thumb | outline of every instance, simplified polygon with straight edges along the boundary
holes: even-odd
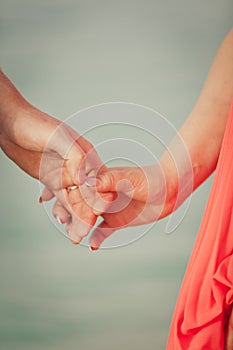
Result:
[[[114,168],[106,171],[107,172],[102,173],[95,178],[96,177],[90,177],[86,179],[86,185],[90,187],[96,187],[97,191],[100,192],[129,192],[133,190],[133,187],[134,179],[131,174],[127,169],[128,168]]]

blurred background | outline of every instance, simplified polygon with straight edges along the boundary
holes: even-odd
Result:
[[[1,171],[0,176],[0,191],[1,195],[0,212],[0,348],[4,350],[62,350],[66,348],[87,350],[128,349],[139,350],[165,349],[172,314],[187,262],[192,249],[208,195],[211,182],[211,178],[196,191],[184,220],[171,235],[164,234],[167,218],[155,225],[146,236],[132,244],[121,248],[91,252],[85,247],[71,245],[69,241],[61,235],[50,221],[44,209],[37,201],[40,191],[38,183],[25,174],[0,152]],[[101,102],[120,101],[133,102],[154,108],[168,118],[177,128],[181,126],[194,105],[214,56],[222,40],[232,25],[233,15],[233,4],[231,0],[208,0],[204,1],[170,0],[117,0],[84,0],[39,0],[0,0],[0,55],[2,68],[22,93],[32,104],[62,120],[78,110]]]

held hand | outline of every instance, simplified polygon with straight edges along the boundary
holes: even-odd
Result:
[[[52,153],[45,153],[27,150],[10,141],[5,135],[1,135],[0,141],[0,145],[9,158],[13,160],[17,165],[30,175],[42,181],[46,186],[41,196],[41,201],[46,201],[56,196],[62,208],[66,208],[65,213],[59,207],[55,209],[55,214],[58,209],[58,215],[54,215],[59,218],[59,221],[67,223],[67,231],[72,233],[71,240],[73,236],[73,243],[78,243],[83,235],[85,235],[95,223],[98,213],[93,214],[91,203],[95,203],[97,196],[95,190],[86,188],[86,186],[81,185],[81,189],[69,192],[64,188],[72,184],[72,181],[66,163],[58,154]],[[85,152],[85,174],[94,175],[100,171],[106,171],[107,168],[105,167],[90,143],[82,137],[78,137],[76,141],[78,146]],[[101,198],[105,198],[106,201],[111,201],[114,196],[110,193],[106,194],[101,194]],[[82,191],[82,195],[86,189],[85,197],[89,198],[89,206],[83,199],[79,192]],[[109,202],[104,202],[102,210],[106,210]],[[40,177],[41,169],[42,168],[44,176]],[[71,129],[72,135],[75,135]]]
[[[166,196],[166,188],[163,173],[158,165],[155,165],[142,168],[132,167],[113,168],[99,176],[98,177],[96,188],[99,193],[113,192],[118,194],[117,198],[102,216],[104,220],[100,224],[93,232],[90,239],[91,246],[95,248],[99,248],[103,241],[117,230],[125,227],[143,225],[157,220],[161,218],[164,207]]]
[[[57,200],[54,205],[53,214],[56,218],[60,224],[66,224],[66,230],[70,238],[72,243],[77,244],[81,242],[84,237],[88,235],[88,234],[95,224],[98,216],[103,212],[107,211],[114,197],[114,194],[110,192],[106,193],[96,193],[95,189],[92,189],[84,184],[79,187],[67,193],[66,190],[61,193],[56,194]],[[95,203],[97,203],[98,209],[97,208]]]
[[[39,200],[44,201],[49,200],[55,196],[59,199],[59,201],[66,210],[66,213],[72,213],[72,220],[70,214],[65,214],[65,218],[61,217],[61,221],[68,222],[67,229],[68,231],[81,232],[82,235],[89,230],[89,225],[94,225],[97,215],[93,214],[92,210],[83,200],[81,196],[76,198],[73,202],[69,203],[69,195],[65,187],[76,184],[70,173],[69,163],[74,163],[74,170],[77,165],[77,160],[79,156],[79,148],[84,155],[83,160],[79,165],[79,169],[83,168],[79,173],[82,172],[83,182],[87,174],[95,176],[97,172],[106,170],[106,168],[89,142],[85,138],[81,137],[70,128],[63,124],[63,136],[59,139],[60,145],[60,150],[65,136],[65,142],[67,139],[67,134],[70,135],[73,148],[67,155],[71,158],[67,161],[57,152],[51,147],[47,150],[38,151],[26,149],[13,142],[2,132],[0,139],[0,146],[9,158],[13,160],[20,168],[30,175],[40,180],[46,186]],[[112,194],[101,195],[110,200],[112,199]],[[81,181],[81,177],[78,178],[78,171],[77,169],[76,179]],[[79,239],[75,238],[73,241],[77,244]],[[70,193],[71,199],[74,193]],[[77,221],[76,217],[80,218]],[[106,207],[104,205],[103,211]],[[73,205],[75,210],[72,209]],[[79,191],[74,191],[78,193]]]
[[[1,134],[0,139],[0,145],[2,149],[6,154],[12,160],[29,175],[38,179],[51,191],[56,191],[71,185],[76,185],[81,177],[80,175],[78,179],[78,169],[75,173],[75,169],[83,168],[82,170],[88,173],[92,172],[94,174],[102,168],[103,164],[90,143],[76,133],[70,128],[64,124],[60,124],[63,130],[63,138],[61,138],[59,148],[65,151],[67,138],[70,137],[70,143],[72,143],[72,149],[68,150],[67,155],[68,159],[64,159],[56,150],[56,147],[52,148],[50,144],[48,148],[42,148],[41,151],[30,149],[25,148],[9,139],[4,133]],[[86,160],[86,154],[89,154],[87,163]],[[33,138],[33,134],[29,137]],[[74,174],[72,177],[72,169]]]
[[[87,178],[86,182],[83,186],[87,189],[82,193],[81,188],[78,192],[74,191],[70,192],[69,203],[78,204],[81,196],[85,196],[84,200],[90,209],[86,222],[89,222],[89,229],[79,239],[79,243],[82,237],[88,234],[94,221],[91,220],[91,215],[103,212],[102,216],[104,220],[100,224],[93,232],[90,239],[90,244],[93,250],[99,248],[103,241],[117,230],[129,226],[141,225],[155,221],[162,217],[165,212],[164,206],[166,197],[165,182],[162,171],[158,165],[143,168],[131,167],[113,168],[103,172],[96,178]],[[54,215],[62,218],[62,223],[67,222],[66,219],[69,215],[69,211],[57,202],[54,207]],[[92,192],[92,202],[87,200],[87,192]],[[75,224],[72,231],[71,235],[75,236]],[[111,205],[108,201],[112,199]],[[76,235],[79,233],[76,230]]]

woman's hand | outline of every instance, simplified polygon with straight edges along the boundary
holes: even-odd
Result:
[[[54,207],[54,215],[59,218],[62,223],[67,223],[69,233],[74,241],[80,242],[83,237],[87,235],[92,227],[95,223],[97,215],[102,214],[103,220],[93,232],[90,239],[90,245],[93,250],[98,249],[105,239],[119,229],[129,226],[141,225],[155,221],[167,214],[166,213],[167,209],[165,205],[166,195],[166,189],[164,176],[159,165],[155,165],[143,168],[131,167],[114,168],[107,170],[102,170],[96,178],[91,177],[87,178],[86,183],[76,190],[69,193],[68,201],[71,205],[75,214],[72,218],[73,224],[69,225],[68,217],[70,212],[57,201]],[[85,230],[80,230],[80,208],[79,204],[81,200],[86,202],[85,217]],[[79,222],[79,229],[76,223]]]
[[[106,212],[102,214],[103,220],[93,232],[90,239],[90,244],[94,249],[98,249],[104,240],[116,231],[116,230],[130,226],[138,226],[156,221],[165,215],[166,187],[164,175],[158,164],[156,165],[142,168],[136,167],[122,167],[110,169],[98,177],[96,187],[98,193],[102,193],[111,192],[117,195],[117,199],[111,204]]]

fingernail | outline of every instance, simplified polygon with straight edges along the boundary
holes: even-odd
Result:
[[[42,203],[43,201],[42,197],[40,196],[38,200],[39,203]]]
[[[63,224],[59,216],[56,216],[56,218],[59,224],[62,225]]]
[[[78,245],[80,243],[71,239],[71,243],[75,245]]]
[[[85,182],[86,186],[91,187],[95,187],[99,185],[100,183],[100,181],[95,177],[88,177]]]
[[[95,251],[99,249],[100,248],[96,247],[90,246],[90,250],[93,251]]]

